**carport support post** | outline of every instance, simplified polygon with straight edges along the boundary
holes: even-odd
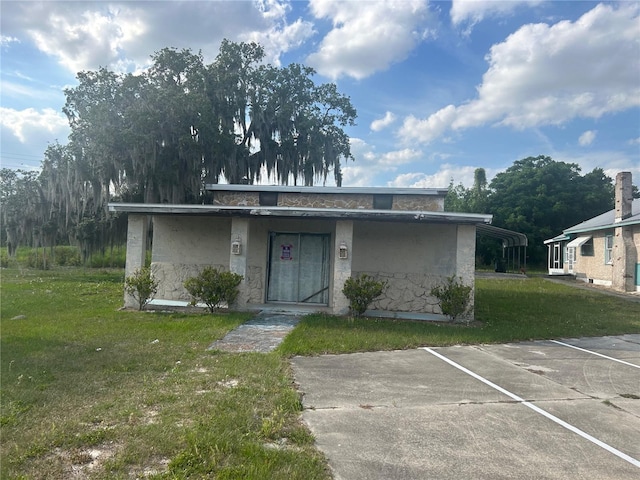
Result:
[[[456,270],[456,276],[460,277],[463,284],[472,287],[469,308],[469,318],[471,321],[474,317],[475,276],[475,261],[476,239],[476,227],[473,225],[458,225],[457,230]]]
[[[136,270],[144,267],[146,259],[146,249],[148,230],[148,217],[144,215],[129,214],[128,219],[125,272],[125,278],[129,277],[135,274]],[[124,292],[124,306],[127,308],[138,308],[138,303],[135,298]]]
[[[234,309],[245,310],[248,302],[250,279],[247,278],[247,262],[249,239],[249,218],[232,218],[231,235],[229,244],[230,248],[230,257],[229,266],[230,272],[242,275],[243,279],[238,288],[239,292],[235,305],[233,307]],[[234,251],[233,246],[234,241],[239,243],[239,250]]]
[[[332,312],[335,314],[346,314],[349,310],[349,301],[342,292],[345,281],[351,276],[352,272],[353,244],[353,221],[349,220],[337,220],[336,225],[335,240],[333,260],[333,299]],[[340,258],[339,251],[341,245],[346,245],[347,258]]]

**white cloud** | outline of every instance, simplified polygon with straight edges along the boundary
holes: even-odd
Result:
[[[377,180],[378,176],[397,171],[399,167],[419,160],[424,156],[422,151],[409,148],[381,153],[376,152],[374,147],[370,145],[362,139],[352,137],[350,140],[351,151],[356,162],[348,162],[343,164],[343,186],[381,186]]]
[[[370,126],[371,130],[378,132],[384,129],[390,125],[396,120],[396,116],[391,112],[387,111],[384,117],[373,121]]]
[[[431,175],[416,172],[399,175],[387,184],[389,187],[402,188],[446,188],[453,179],[455,185],[461,183],[465,184],[469,177],[473,185],[473,173],[476,167],[460,167],[446,163],[439,167],[441,168],[437,172]]]
[[[427,0],[380,1],[362,2],[327,0],[310,0],[311,13],[318,19],[331,19],[334,28],[324,37],[317,52],[311,54],[307,59],[307,63],[315,68],[319,73],[334,79],[344,76],[362,79],[378,71],[384,70],[394,63],[404,60],[415,46],[429,36],[425,26],[428,14]]]
[[[637,57],[639,44],[637,32],[640,28],[639,4],[622,4],[617,10],[609,5],[598,5],[575,22],[563,21],[551,26],[544,24],[525,25],[501,43],[493,46],[487,58],[490,65],[478,90],[477,98],[459,106],[450,105],[422,120],[408,117],[398,135],[405,140],[428,143],[450,129],[462,129],[492,124],[509,126],[518,129],[548,125],[560,125],[575,118],[598,118],[605,114],[613,113],[640,106],[640,63],[628,60]]]
[[[19,43],[19,39],[15,37],[3,35],[0,35],[0,46],[3,47],[10,45],[12,43]]]
[[[586,131],[579,137],[578,142],[580,146],[588,146],[592,144],[596,137],[597,133],[598,132],[593,130],[589,130],[587,131]]]
[[[280,55],[292,48],[301,46],[306,40],[315,34],[315,31],[312,23],[298,19],[292,24],[281,26],[279,25],[271,27],[268,31],[255,31],[239,36],[242,41],[259,43],[265,50],[266,57],[265,62],[278,66],[280,65]]]
[[[49,108],[40,111],[30,108],[20,111],[8,108],[0,107],[0,122],[2,126],[10,130],[15,137],[22,143],[26,143],[31,135],[37,131],[45,131],[52,135],[59,133],[68,133],[68,123],[67,119],[64,115]]]
[[[49,108],[41,110],[30,108],[22,110],[0,107],[0,118],[2,153],[2,167],[15,168],[38,168],[48,144],[60,139],[61,141],[67,138],[70,131],[66,116]]]
[[[640,137],[637,137],[637,138],[629,140],[629,142],[627,142],[631,145],[640,145]]]
[[[410,163],[419,159],[422,155],[422,151],[407,148],[405,149],[387,152],[380,156],[378,161],[379,165],[382,165],[394,168],[401,165],[405,164]]]
[[[206,61],[213,61],[223,38],[235,41],[258,40],[265,48],[267,59],[277,64],[280,54],[298,45],[313,33],[312,24],[298,20],[288,25],[284,19],[289,8],[288,2],[281,0],[257,0],[253,2],[68,2],[9,2],[3,3],[3,28],[6,38],[19,35],[30,39],[40,51],[57,59],[59,63],[74,74],[82,70],[94,70],[102,66],[136,71],[148,65],[150,55],[164,47],[191,48],[202,51]]]
[[[634,181],[636,185],[640,179],[640,163],[621,151],[609,150],[603,150],[601,151],[588,151],[588,153],[562,152],[556,152],[554,155],[554,160],[569,163],[574,163],[580,166],[582,175],[590,172],[596,168],[602,168],[605,174],[614,180],[617,173],[623,171],[631,171]]]
[[[428,174],[416,172],[402,174],[397,176],[386,185],[390,187],[403,188],[447,188],[452,181],[456,185],[462,183],[466,188],[470,188],[473,184],[475,171],[478,167],[474,166],[459,166],[448,163],[440,164],[439,170],[433,174]],[[485,169],[488,183],[500,171],[496,169]]]
[[[534,5],[541,3],[541,0],[511,0],[507,1],[485,0],[453,0],[450,12],[451,21],[454,25],[458,25],[462,23],[469,23],[469,30],[477,23],[478,23],[488,16],[502,16],[511,14],[515,9],[523,4]]]
[[[423,143],[429,143],[440,136],[450,128],[457,115],[457,110],[455,106],[450,105],[431,115],[426,119],[418,119],[412,115],[404,119],[403,125],[399,131],[400,138],[407,143],[413,140]]]

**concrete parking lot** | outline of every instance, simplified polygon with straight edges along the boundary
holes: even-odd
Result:
[[[303,419],[316,437],[317,445],[326,455],[336,480],[386,479],[640,479],[640,335],[621,336],[493,345],[423,348],[414,350],[296,358],[292,360],[295,377],[303,396]]]

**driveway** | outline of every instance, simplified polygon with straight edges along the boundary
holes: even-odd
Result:
[[[640,335],[620,336],[494,345],[423,348],[414,350],[311,357],[295,357],[292,361],[295,378],[303,395],[303,419],[316,437],[317,447],[326,454],[336,480],[383,479],[640,479]]]

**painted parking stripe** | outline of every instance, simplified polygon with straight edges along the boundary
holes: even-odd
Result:
[[[598,356],[630,366],[636,368],[640,369],[640,365],[633,364],[616,358],[611,357],[589,350],[556,340],[549,340],[551,342],[578,350]]]
[[[567,429],[613,454],[639,468],[640,468],[640,461],[624,453],[570,424],[529,402],[499,386],[439,353],[427,347],[422,347],[422,349],[478,380],[513,399]]]

